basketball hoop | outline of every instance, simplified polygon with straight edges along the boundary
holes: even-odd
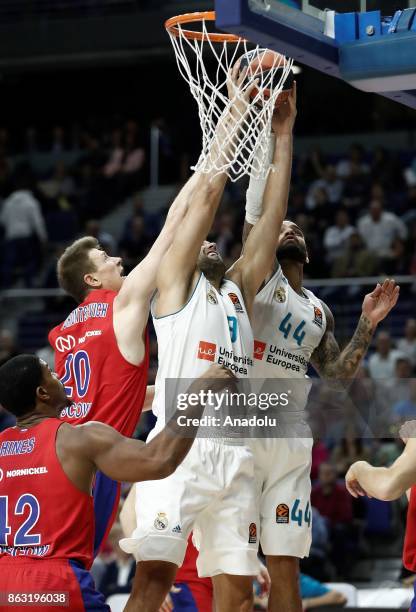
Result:
[[[279,96],[283,90],[285,81],[291,72],[292,60],[253,45],[244,39],[232,34],[209,31],[207,26],[215,21],[215,11],[184,14],[170,18],[164,23],[174,49],[179,72],[189,85],[191,93],[197,102],[202,133],[202,150],[198,162],[192,169],[202,172],[218,174],[225,171],[231,180],[235,181],[245,175],[249,175],[255,178],[265,178],[269,170],[269,140],[272,116]],[[227,155],[220,154],[216,156],[211,154],[213,143],[216,139],[216,128],[220,119],[228,112],[233,102],[227,96],[227,82],[232,68],[241,56],[245,56],[248,69],[241,90],[235,95],[240,95],[257,80],[257,85],[248,103],[247,110],[235,124],[222,147],[228,151]],[[266,54],[275,58],[265,71],[262,63]],[[200,24],[200,29],[188,29],[191,24]]]

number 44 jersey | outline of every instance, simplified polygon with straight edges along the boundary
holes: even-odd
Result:
[[[52,329],[49,335],[49,341],[55,352],[55,370],[65,387],[66,393],[73,401],[72,405],[61,413],[61,417],[73,425],[80,424],[90,421],[98,421],[108,424],[124,435],[129,436],[133,434],[141,413],[146,393],[148,363],[149,357],[147,331],[145,341],[145,357],[140,365],[136,366],[126,361],[119,350],[113,326],[113,305],[117,292],[102,289],[90,292],[86,300],[71,312],[63,323]]]
[[[311,292],[304,289],[302,296],[295,292],[290,286],[279,265],[275,273],[257,295],[254,303],[253,316],[254,346],[254,377],[259,378],[302,378],[306,375],[310,358],[314,350],[320,343],[326,328],[326,317],[320,300]]]

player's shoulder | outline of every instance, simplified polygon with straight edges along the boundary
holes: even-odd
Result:
[[[95,421],[91,421],[86,423],[78,425],[72,425],[68,423],[63,423],[59,430],[59,443],[67,452],[76,453],[80,455],[89,456],[94,452],[115,442],[115,439],[121,436],[112,427],[101,422]]]
[[[335,325],[334,317],[332,312],[328,305],[321,299],[317,298],[322,307],[323,310],[325,314],[326,322],[326,331],[334,331]]]

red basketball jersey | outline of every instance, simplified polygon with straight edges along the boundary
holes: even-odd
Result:
[[[62,412],[60,417],[72,424],[79,424],[91,421],[99,421],[112,426],[123,435],[132,436],[140,416],[146,393],[149,352],[148,334],[146,330],[144,359],[139,366],[132,365],[124,359],[118,347],[113,325],[113,303],[117,293],[113,291],[103,290],[95,290],[90,293],[84,302],[71,312],[64,322],[49,332],[49,341],[55,352],[55,369],[65,387],[67,395],[73,400],[73,404]]]
[[[92,496],[80,491],[69,479],[63,470],[56,453],[56,438],[59,427],[63,424],[60,419],[48,418],[39,424],[30,428],[22,429],[15,427],[7,429],[0,434],[0,561],[10,562],[11,557],[38,559],[70,559],[78,561],[87,569],[91,566],[93,558],[94,530],[94,513]]]
[[[407,515],[407,520],[405,537],[403,555],[403,565],[409,570],[416,573],[416,488],[415,486],[411,488],[410,498]]]

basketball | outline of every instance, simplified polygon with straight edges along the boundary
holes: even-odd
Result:
[[[247,67],[249,78],[258,78],[263,97],[268,99],[272,90],[278,86],[281,80],[286,64],[286,58],[279,53],[266,49],[249,51],[240,57],[240,71]],[[284,82],[282,91],[277,98],[275,108],[286,101],[293,86],[294,78],[292,69],[288,74]],[[251,94],[252,98],[256,97],[260,88],[255,88]],[[256,104],[261,105],[261,98]],[[262,83],[267,86],[262,89]]]

